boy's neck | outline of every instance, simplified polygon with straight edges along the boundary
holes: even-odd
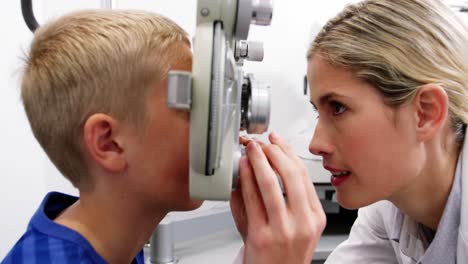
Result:
[[[159,223],[167,213],[166,211],[157,212],[146,210],[142,207],[138,208],[138,203],[134,201],[134,197],[120,194],[116,192],[111,193],[94,191],[90,193],[80,192],[80,200],[68,208],[54,220],[57,223],[63,225],[76,231],[86,238],[97,252],[109,263],[131,263],[134,258],[142,249]]]

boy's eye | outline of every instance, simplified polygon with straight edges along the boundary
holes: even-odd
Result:
[[[332,110],[333,115],[339,115],[343,113],[347,110],[346,106],[338,102],[334,101],[330,102],[330,103]]]

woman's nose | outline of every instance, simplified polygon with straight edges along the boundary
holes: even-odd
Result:
[[[311,153],[318,156],[322,156],[331,154],[333,152],[333,148],[331,144],[330,144],[327,136],[325,132],[321,126],[320,127],[320,123],[317,123],[314,134],[309,145],[309,149],[310,153]]]

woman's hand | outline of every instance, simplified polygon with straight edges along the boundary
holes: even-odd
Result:
[[[310,263],[315,249],[326,223],[326,217],[304,164],[294,152],[291,146],[276,134],[270,134],[271,145],[241,139],[241,143],[247,144],[247,157],[242,158],[240,164],[240,188],[232,193],[231,206],[236,225],[244,241],[244,263]],[[278,180],[277,172],[282,181],[287,200],[286,202]]]

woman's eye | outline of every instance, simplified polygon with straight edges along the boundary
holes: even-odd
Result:
[[[347,110],[346,106],[345,106],[339,102],[334,101],[330,102],[332,110],[333,115],[339,115],[343,113]]]

